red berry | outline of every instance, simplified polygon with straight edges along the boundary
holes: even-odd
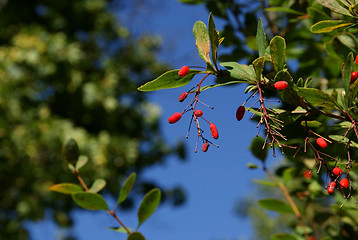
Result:
[[[200,117],[203,115],[203,114],[202,110],[197,110],[194,112],[195,116]]]
[[[245,111],[245,107],[243,106],[239,106],[236,112],[236,117],[238,121],[242,120],[243,116],[244,118]]]
[[[285,81],[279,81],[275,83],[274,86],[277,90],[282,90],[287,88],[288,87],[288,83]]]
[[[358,65],[358,55],[357,55],[355,60]]]
[[[344,172],[338,167],[335,167],[332,171],[334,175],[339,176]]]
[[[348,182],[349,183],[347,179],[345,178],[344,178],[340,181],[340,185],[345,188],[349,187],[348,186]]]
[[[184,77],[188,74],[189,70],[189,67],[184,65],[179,71],[178,74],[180,77]]]
[[[356,71],[352,72],[351,75],[350,82],[351,84],[355,82],[358,77],[358,72]]]
[[[175,113],[168,118],[168,122],[171,124],[173,124],[177,122],[181,119],[182,114],[178,112]]]
[[[211,133],[213,138],[216,139],[219,137],[217,128],[215,124],[211,123],[210,122],[210,127]]]
[[[333,193],[334,189],[336,185],[336,183],[335,182],[331,182],[328,187],[327,190],[327,191],[329,194]]]
[[[188,93],[187,92],[183,92],[179,97],[179,102],[183,102],[186,98],[188,95]]]
[[[312,174],[311,170],[306,170],[304,173],[304,178],[308,179],[312,177]]]
[[[205,152],[208,150],[208,149],[210,145],[208,144],[210,143],[205,142],[204,144],[203,142],[202,151]]]
[[[322,138],[318,138],[316,141],[316,142],[321,148],[325,148],[327,146],[327,142]]]

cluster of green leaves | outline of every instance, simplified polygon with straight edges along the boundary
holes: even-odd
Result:
[[[50,186],[49,190],[65,194],[71,195],[72,199],[81,207],[90,210],[105,210],[116,219],[115,211],[127,198],[135,182],[136,174],[133,173],[127,177],[120,189],[118,199],[115,207],[111,211],[103,196],[98,193],[106,186],[106,181],[103,179],[96,179],[89,189],[82,179],[79,185],[71,183],[61,183]],[[138,220],[138,224],[135,231],[124,226],[113,228],[109,228],[115,231],[128,234],[127,240],[145,240],[145,237],[137,231],[140,226],[153,214],[160,202],[161,192],[157,187],[149,191],[144,197],[137,211]],[[79,173],[80,169],[86,165],[88,158],[79,155],[79,149],[75,139],[69,139],[64,146],[64,157],[68,163],[69,169],[81,179]]]

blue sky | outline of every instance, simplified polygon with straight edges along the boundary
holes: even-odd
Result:
[[[164,90],[148,93],[149,99],[160,107],[162,132],[169,143],[174,144],[179,140],[184,140],[187,148],[188,161],[183,162],[173,157],[168,158],[164,165],[159,165],[146,170],[142,177],[160,183],[162,187],[183,186],[187,197],[186,203],[180,207],[173,207],[166,204],[160,206],[150,219],[141,226],[140,230],[148,240],[189,240],[193,239],[208,240],[217,240],[252,239],[252,230],[249,220],[235,215],[234,207],[238,200],[243,199],[256,194],[252,178],[263,178],[264,174],[259,170],[249,170],[245,165],[250,162],[259,163],[251,154],[248,149],[251,140],[257,133],[256,124],[250,120],[250,114],[246,114],[243,120],[238,122],[235,117],[236,109],[245,101],[248,96],[244,94],[245,86],[224,87],[205,91],[200,95],[200,99],[209,105],[214,106],[214,110],[202,106],[205,118],[217,125],[220,137],[215,142],[221,147],[217,148],[211,146],[206,154],[200,151],[194,153],[196,138],[194,128],[189,139],[185,140],[188,125],[190,120],[190,115],[186,113],[178,123],[171,125],[167,120],[172,113],[182,111],[188,102],[179,103],[178,98],[181,93],[188,90],[198,82],[201,78],[194,78],[193,83],[178,89]],[[196,20],[200,20],[207,24],[209,13],[203,5],[184,5],[174,0],[164,1],[161,8],[143,10],[138,13],[139,17],[131,19],[131,26],[139,26],[135,31],[156,34],[162,36],[163,47],[160,59],[169,63],[175,68],[179,68],[183,65],[195,65],[204,66],[204,62],[199,58],[192,33],[192,27]],[[75,223],[73,232],[79,240],[106,239],[126,239],[126,236],[111,231],[105,228],[115,226],[116,222],[105,212],[95,212],[84,210],[74,211]],[[62,232],[50,222],[43,222],[29,225],[34,240],[49,239],[60,239]],[[118,213],[119,217],[130,227],[137,225],[136,211]],[[220,19],[215,18],[216,24],[219,31],[221,24]],[[207,127],[203,121],[203,128]]]

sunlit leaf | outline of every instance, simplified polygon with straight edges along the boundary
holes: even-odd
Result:
[[[350,142],[350,147],[351,146],[357,148],[358,148],[358,143],[355,142],[351,140],[351,141],[348,139],[350,138],[344,137],[341,135],[329,135],[330,138],[336,141],[341,143],[346,144],[349,142]]]
[[[112,230],[116,232],[127,234],[128,233],[125,228],[121,227],[109,227],[108,229]],[[127,228],[131,233],[133,229],[130,228]]]
[[[137,213],[138,217],[138,224],[137,228],[152,215],[160,202],[161,195],[161,191],[157,188],[154,188],[145,195],[140,205]]]
[[[328,8],[334,12],[345,15],[353,17],[352,16],[352,14],[345,8],[340,5],[337,0],[317,0],[317,3],[321,4],[323,6]]]
[[[49,189],[49,190],[65,194],[70,194],[78,192],[82,192],[84,191],[81,186],[75,184],[69,183],[59,183],[61,184],[52,185]]]
[[[106,183],[107,182],[103,179],[96,179],[95,181],[89,190],[91,192],[96,193],[100,191],[105,187]]]
[[[199,55],[207,64],[212,65],[211,63],[210,56],[210,39],[207,27],[206,26],[202,21],[196,21],[193,28],[193,34],[196,41],[196,47],[197,45]]]
[[[277,184],[271,181],[269,181],[258,179],[253,179],[253,182],[266,186],[275,187],[277,186]]]
[[[166,72],[157,78],[139,87],[138,90],[143,91],[154,91],[158,90],[163,89],[175,88],[184,86],[190,82],[195,75],[201,73],[202,71],[194,69],[190,69],[188,74],[186,76],[182,77],[178,76],[179,69],[175,70],[173,70]]]
[[[299,15],[304,15],[305,13],[294,10],[290,8],[282,7],[268,7],[270,8],[265,8],[265,11],[272,12],[282,12],[290,14]]]
[[[330,109],[335,109],[340,110],[340,108],[334,98],[330,95],[317,89],[313,88],[298,88],[298,91],[299,95],[303,97],[303,98],[314,106],[324,107]]]
[[[307,127],[316,128],[321,126],[322,124],[322,123],[315,120],[311,120],[313,121],[301,121],[301,125],[306,127],[307,125]]]
[[[313,33],[326,33],[331,32],[339,28],[346,27],[347,27],[353,24],[351,23],[340,20],[325,20],[318,22],[311,26],[310,31]]]
[[[270,42],[269,47],[270,45],[270,52],[273,65],[274,68],[276,72],[283,70],[284,64],[285,63],[286,47],[285,39],[283,37],[279,36],[275,36]]]
[[[256,74],[254,69],[252,65],[246,65],[240,64],[236,62],[225,62],[221,63],[221,65],[226,68],[232,78],[234,78],[238,80],[244,81],[248,83],[256,83]]]
[[[261,17],[258,22],[257,29],[256,40],[258,48],[259,56],[260,57],[266,56],[265,55],[265,54],[267,46],[266,37],[263,27]]]
[[[84,166],[85,166],[88,161],[88,157],[86,156],[81,155],[81,157],[80,155],[76,163],[75,168],[77,171]]]
[[[109,209],[107,204],[103,197],[100,195],[96,193],[86,192],[79,192],[77,193],[73,193],[72,196],[73,199],[80,207],[91,210],[107,210]]]
[[[269,210],[282,213],[291,213],[293,212],[291,207],[287,204],[280,200],[276,199],[267,198],[265,199],[259,200],[258,203],[260,206],[268,210]]]
[[[136,173],[131,173],[133,174],[129,175],[123,184],[121,188],[117,202],[117,206],[127,199],[128,196],[132,188],[136,178]]]

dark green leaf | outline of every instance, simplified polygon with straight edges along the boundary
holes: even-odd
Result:
[[[285,63],[286,45],[285,40],[283,37],[279,36],[275,36],[270,42],[269,47],[270,45],[270,52],[273,65],[276,72],[277,72],[284,69],[283,68]]]
[[[72,196],[73,200],[80,206],[83,208],[91,210],[107,210],[109,209],[107,204],[103,197],[100,195],[96,193],[86,192],[81,192],[77,193],[73,193]]]
[[[78,192],[83,192],[83,188],[78,185],[70,183],[59,183],[61,184],[52,185],[49,189],[49,190],[65,194],[70,194]]]
[[[161,195],[161,191],[157,188],[154,188],[145,195],[140,205],[137,213],[138,217],[138,224],[137,228],[152,215],[160,202]]]
[[[330,95],[317,89],[313,88],[298,88],[298,91],[299,95],[303,97],[303,98],[314,106],[324,107],[330,109],[335,109],[340,110],[340,108],[334,98]]]
[[[265,55],[267,45],[265,32],[264,31],[261,19],[261,17],[258,22],[257,29],[256,40],[258,48],[259,56],[260,57],[266,56]]]
[[[279,233],[277,234],[271,235],[271,240],[297,240],[297,238],[293,235],[286,233]]]
[[[321,5],[330,9],[334,12],[345,15],[353,17],[352,16],[352,14],[348,10],[344,8],[339,4],[337,0],[317,0],[317,3],[321,4]]]
[[[211,45],[211,56],[213,63],[217,70],[217,51],[219,44],[219,38],[215,25],[212,12],[211,14],[210,12],[209,19],[208,28]]]
[[[300,105],[298,94],[298,89],[296,85],[293,81],[292,77],[288,71],[284,70],[283,70],[276,73],[274,81],[276,82],[281,81],[285,81],[288,83],[288,87],[286,89],[277,91],[282,101],[296,106]]]
[[[293,212],[291,207],[287,204],[280,200],[268,198],[260,200],[259,199],[258,203],[260,206],[268,210],[274,211],[282,213],[291,213]]]
[[[310,31],[313,33],[326,33],[331,32],[339,28],[346,27],[347,27],[353,24],[351,23],[340,20],[325,20],[318,22],[311,26]]]
[[[196,41],[196,45],[198,49],[199,56],[209,65],[212,65],[210,59],[210,39],[207,27],[206,26],[202,21],[196,21],[193,28],[193,34]]]
[[[177,0],[183,3],[190,4],[200,4],[204,2],[204,0]]]
[[[226,68],[232,78],[234,78],[238,80],[245,81],[245,82],[253,84],[256,83],[256,74],[254,69],[252,65],[246,65],[240,64],[236,62],[224,62],[220,64]]]
[[[63,153],[65,160],[72,164],[75,164],[78,159],[79,155],[79,149],[77,143],[74,139],[70,138],[65,144],[63,148]]]
[[[131,173],[133,174],[129,175],[123,184],[120,191],[119,196],[117,203],[117,206],[123,202],[128,196],[132,188],[136,178],[136,173]]]
[[[103,179],[96,179],[95,181],[89,190],[90,192],[95,193],[99,192],[100,191],[105,187],[106,183],[107,182]]]
[[[258,58],[253,61],[253,66],[255,70],[257,80],[260,81],[261,81],[261,76],[264,68],[265,58],[264,56]]]
[[[188,74],[187,75],[183,77],[179,77],[178,75],[179,69],[175,70],[172,70],[167,72],[163,74],[157,78],[139,87],[138,90],[143,91],[154,91],[158,90],[163,89],[175,88],[184,86],[190,82],[195,75],[200,73],[203,71],[192,69],[190,69]]]
[[[127,240],[145,240],[145,238],[141,233],[137,232],[133,232],[128,236]]]
[[[349,92],[350,88],[350,81],[351,75],[353,68],[353,54],[351,51],[346,58],[345,61],[342,66],[342,77],[344,84],[344,89],[346,93],[344,96],[344,102],[347,108],[349,108],[351,105],[353,98],[352,100],[351,92]]]
[[[248,163],[247,166],[249,169],[254,169],[258,168],[258,165],[253,163]]]
[[[300,15],[304,15],[305,13],[294,10],[290,8],[282,7],[268,7],[270,8],[265,8],[265,11],[272,12],[284,12],[289,14]]]
[[[268,150],[266,146],[265,141],[262,137],[258,136],[256,137],[254,137],[251,143],[250,148],[251,151],[254,156],[263,162],[265,162],[266,157],[267,157]]]

